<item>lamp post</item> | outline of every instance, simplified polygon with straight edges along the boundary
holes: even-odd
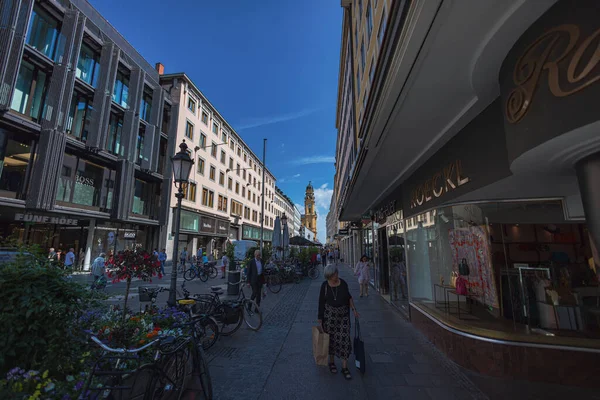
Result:
[[[174,183],[178,190],[175,196],[177,199],[177,205],[175,215],[175,231],[173,255],[173,263],[171,275],[170,290],[169,294],[168,305],[172,307],[176,305],[177,266],[179,239],[181,206],[184,195],[184,186],[188,183],[191,170],[194,162],[189,155],[187,146],[184,139],[179,146],[181,150],[171,158],[173,171]]]
[[[287,224],[287,217],[285,212],[281,218],[283,230],[284,233],[288,229]],[[283,244],[283,260],[285,260],[286,245],[284,241]],[[282,239],[284,237],[283,233],[282,235]],[[289,236],[289,230],[288,232],[288,238]]]

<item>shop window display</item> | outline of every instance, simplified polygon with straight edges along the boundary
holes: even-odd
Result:
[[[0,128],[0,196],[14,198],[21,198],[24,194],[27,170],[30,161],[33,157],[31,149],[31,141],[25,141],[16,138],[16,136]]]
[[[100,166],[83,160],[73,155],[65,154],[58,187],[57,196],[57,201],[67,203],[73,203],[88,208],[109,210],[112,206],[112,198],[114,190],[115,171]]]
[[[457,329],[493,338],[561,344],[600,348],[600,320],[599,316],[600,289],[592,247],[585,225],[565,220],[561,201],[535,202],[515,202],[462,205],[440,208],[405,220],[405,237],[408,260],[409,295],[411,302],[421,310]]]

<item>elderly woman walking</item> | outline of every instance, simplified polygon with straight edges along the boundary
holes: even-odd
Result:
[[[368,288],[370,276],[369,275],[369,265],[367,256],[363,255],[360,260],[356,265],[354,269],[354,274],[358,277],[358,281],[360,286],[360,297],[368,296]]]
[[[351,353],[350,330],[350,308],[354,312],[355,318],[359,317],[347,284],[343,279],[339,278],[339,273],[338,269],[333,263],[324,268],[324,275],[326,280],[322,285],[320,291],[319,300],[318,323],[323,327],[324,331],[330,335],[329,342],[329,368],[331,373],[337,373],[337,368],[335,362],[336,356],[342,360],[342,373],[347,380],[353,379],[348,368],[347,361]]]

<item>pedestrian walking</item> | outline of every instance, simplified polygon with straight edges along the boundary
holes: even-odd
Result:
[[[322,258],[320,253],[319,251],[316,255],[316,261],[319,266],[322,262]]]
[[[85,258],[86,253],[83,247],[82,247],[79,252],[78,258],[77,262],[78,261],[79,270],[82,271],[83,271],[84,268]]]
[[[158,259],[160,263],[160,267],[162,275],[164,276],[165,275],[165,271],[164,269],[167,258],[166,249],[162,249],[162,250],[158,255]]]
[[[188,256],[187,247],[184,247],[180,254],[180,264],[181,264],[183,269],[187,268],[186,267],[186,261],[188,260]]]
[[[105,259],[106,253],[100,253],[98,257],[93,261],[91,268],[91,273],[93,277],[92,289],[98,288],[102,278],[104,277],[105,269]]]
[[[197,250],[196,257],[196,262],[200,262],[202,259],[203,254],[203,250],[200,246]]]
[[[64,264],[65,268],[72,272],[73,268],[73,266],[75,263],[75,252],[74,248],[70,248],[68,252],[67,252],[65,256],[65,260]]]
[[[326,280],[321,286],[319,297],[318,320],[318,324],[323,327],[324,332],[329,333],[329,368],[331,373],[337,373],[337,367],[335,363],[335,357],[342,359],[342,367],[341,371],[345,379],[350,380],[352,377],[348,368],[348,359],[351,353],[350,330],[351,325],[350,318],[350,310],[353,311],[355,318],[359,318],[359,314],[356,309],[347,282],[340,278],[337,266],[331,264],[325,267],[324,274]]]
[[[224,254],[222,258],[222,268],[221,266],[222,274],[222,279],[225,279],[226,270],[228,266],[229,262],[229,260],[226,254]]]
[[[369,265],[367,256],[363,255],[360,260],[355,266],[354,271],[355,276],[357,276],[360,287],[360,297],[368,296],[369,272]]]
[[[248,263],[247,274],[248,285],[251,286],[252,290],[251,300],[255,300],[259,307],[261,302],[262,294],[262,287],[264,282],[263,267],[261,257],[261,252],[258,248],[254,253],[254,258]]]
[[[55,261],[56,257],[56,253],[57,254],[54,248],[52,247],[50,248],[49,249],[48,255],[47,257],[50,262]]]

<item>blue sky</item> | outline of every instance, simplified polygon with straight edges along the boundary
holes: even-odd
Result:
[[[325,219],[328,209],[333,181],[336,134],[335,119],[342,13],[339,1],[317,0],[204,1],[180,0],[172,2],[153,0],[89,0],[99,11],[152,65],[162,61],[166,73],[185,72],[258,155],[262,156],[262,138],[268,138],[266,165],[275,175],[282,190],[297,204],[303,204],[305,186],[311,180],[316,190],[319,238],[325,241]]]

